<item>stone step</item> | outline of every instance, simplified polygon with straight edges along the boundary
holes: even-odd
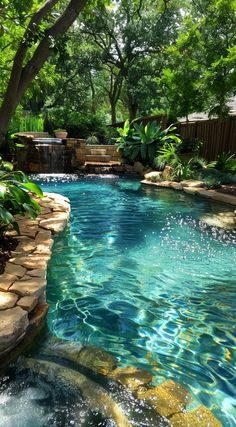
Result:
[[[96,167],[100,168],[107,167],[120,166],[121,164],[121,163],[117,161],[111,161],[109,162],[85,162],[83,168],[87,169]]]
[[[96,155],[102,156],[107,155],[107,150],[105,149],[93,148],[95,149],[90,149],[90,155],[93,155],[98,156]]]
[[[109,155],[86,155],[86,161],[89,162],[96,162],[103,163],[103,162],[107,163],[111,160],[111,156]]]

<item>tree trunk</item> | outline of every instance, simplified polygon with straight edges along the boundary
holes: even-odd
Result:
[[[128,94],[128,103],[129,119],[130,121],[134,120],[136,118],[137,114],[138,107],[134,100],[132,95]]]
[[[94,115],[96,114],[96,109],[95,94],[95,90],[92,78],[91,72],[90,71],[89,75],[91,91],[91,110]]]
[[[114,101],[110,100],[111,108],[111,120],[112,124],[115,124],[116,122],[116,103]]]
[[[87,0],[71,0],[61,15],[47,31],[44,37],[39,43],[30,60],[23,66],[24,61],[27,53],[28,47],[31,43],[27,46],[26,40],[30,39],[33,27],[35,30],[35,28],[57,2],[59,0],[47,0],[46,2],[39,11],[35,13],[31,19],[22,41],[16,53],[7,89],[0,110],[0,149],[2,150],[6,144],[5,135],[10,123],[12,117],[25,92],[44,64],[50,55],[51,51],[51,40],[55,40],[57,39],[66,32],[76,19],[80,12],[87,2]]]

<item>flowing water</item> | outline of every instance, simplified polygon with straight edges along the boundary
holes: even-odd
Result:
[[[235,293],[236,275],[235,258],[236,232],[209,226],[200,219],[206,215],[227,211],[229,207],[213,203],[206,199],[196,198],[174,191],[141,186],[138,181],[112,177],[89,177],[80,179],[64,176],[64,178],[39,179],[45,191],[59,192],[70,198],[72,211],[70,227],[60,236],[56,238],[48,273],[47,300],[50,305],[48,322],[51,332],[59,338],[82,344],[91,344],[105,349],[115,355],[123,366],[132,365],[146,369],[153,374],[154,383],[158,384],[169,378],[182,384],[192,392],[198,401],[210,408],[226,427],[236,426],[235,392],[236,388],[235,355],[236,342],[235,313]],[[73,392],[69,398],[74,412],[86,413],[87,421],[76,425],[106,425],[80,403],[74,403]],[[48,385],[44,384],[43,389],[53,408],[56,391],[49,391]],[[25,388],[18,391],[23,402],[29,402]],[[54,415],[48,415],[47,421],[38,425],[68,425],[49,423],[50,417],[55,421]],[[57,409],[59,418],[65,416],[67,407],[65,402],[65,412]],[[145,426],[158,425],[148,422],[136,424]],[[27,377],[26,383],[32,388],[32,380]],[[42,405],[37,405],[37,411],[42,411]],[[4,426],[16,425],[7,423],[5,418]],[[7,379],[5,389],[10,389]]]
[[[40,172],[45,173],[50,173],[54,172],[57,173],[59,172],[64,173],[65,157],[65,145],[63,145],[62,139],[56,138],[35,138],[33,141],[38,152],[38,157],[39,157],[38,161],[40,169]]]

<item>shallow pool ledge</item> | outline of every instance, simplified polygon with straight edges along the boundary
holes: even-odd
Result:
[[[44,325],[48,308],[45,297],[47,265],[51,257],[51,251],[53,244],[53,236],[63,231],[66,227],[69,221],[70,215],[70,206],[69,199],[58,194],[50,193],[44,193],[44,197],[37,200],[41,206],[41,213],[35,220],[25,217],[17,216],[16,219],[18,223],[20,231],[19,237],[14,230],[6,233],[11,236],[17,237],[19,243],[6,264],[5,271],[0,277],[0,365],[4,365],[13,358],[15,354],[39,332]]]
[[[224,203],[236,206],[236,196],[218,192],[216,190],[206,189],[200,185],[201,181],[187,180],[180,182],[167,181],[153,182],[146,179],[141,181],[142,185],[143,184],[155,186],[161,188],[170,188],[176,190],[181,190],[189,194],[196,195],[209,198],[218,202]]]

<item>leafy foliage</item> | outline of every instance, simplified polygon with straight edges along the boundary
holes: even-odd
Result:
[[[218,154],[216,161],[213,161],[208,164],[208,168],[214,168],[221,171],[229,171],[236,172],[236,158],[234,154],[228,153],[223,153],[219,155]]]
[[[128,120],[124,124],[124,128],[118,128],[119,137],[116,139],[117,143],[118,149],[122,151],[124,157],[129,161],[140,161],[144,164],[152,165],[157,152],[158,147],[162,146],[167,142],[172,140],[179,144],[181,140],[174,132],[177,128],[171,124],[166,130],[161,130],[161,125],[154,121],[144,125],[141,123],[139,124],[134,121],[130,123]]]
[[[42,191],[35,183],[31,182],[27,176],[21,171],[14,171],[12,163],[5,161],[0,156],[0,237],[2,237],[8,226],[12,225],[15,230],[19,232],[18,225],[14,218],[14,215],[22,215],[29,214],[31,218],[36,218],[36,217],[40,210],[40,206],[31,196],[29,192],[41,197],[42,197]]]
[[[154,165],[159,169],[164,169],[165,165],[170,165],[173,169],[172,175],[172,179],[179,181],[196,177],[196,171],[206,168],[206,164],[205,160],[199,157],[193,157],[189,159],[183,159],[178,153],[178,147],[172,143],[165,143],[163,147],[159,149],[158,154],[154,161]]]

